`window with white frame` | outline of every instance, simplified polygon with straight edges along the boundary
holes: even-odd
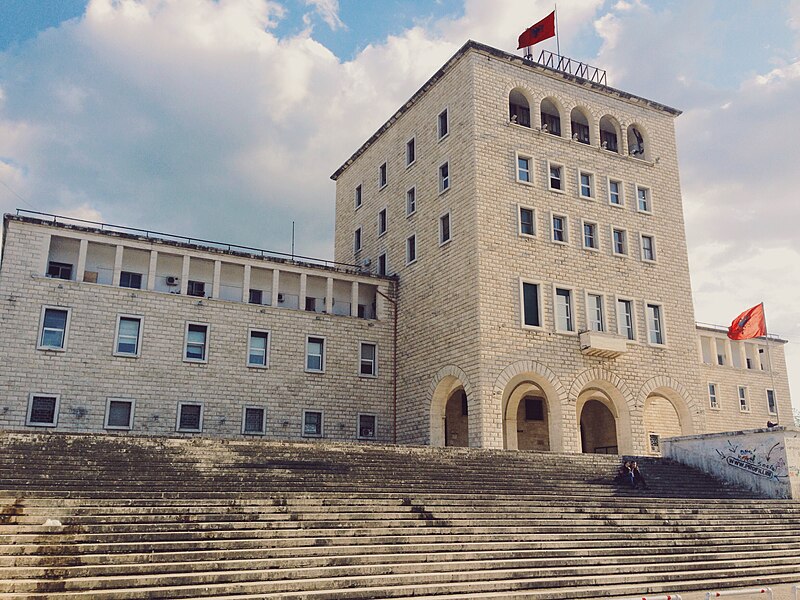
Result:
[[[266,431],[266,411],[264,407],[256,406],[245,406],[243,409],[242,424],[242,435],[265,435]]]
[[[624,205],[623,185],[621,181],[608,178],[608,183],[609,205],[620,207]]]
[[[556,320],[556,327],[557,331],[568,332],[573,332],[575,329],[573,307],[573,293],[571,289],[561,288],[555,288]]]
[[[315,410],[303,410],[303,428],[302,435],[306,437],[322,437],[324,432],[323,427],[323,412]]]
[[[617,298],[617,313],[618,333],[623,336],[632,341],[636,339],[635,325],[634,304],[633,300],[629,299]]]
[[[625,256],[628,254],[627,239],[627,231],[623,229],[613,228],[612,231],[612,250],[614,255],[621,256]]]
[[[568,243],[568,218],[564,215],[553,214],[551,219],[552,225],[552,234],[551,238],[553,242],[560,243]]]
[[[645,213],[652,213],[652,206],[650,188],[645,187],[641,186],[636,186],[637,202],[637,211]]]
[[[378,235],[379,237],[385,234],[387,230],[387,209],[385,208],[378,212]]]
[[[201,403],[189,402],[179,402],[176,426],[177,432],[201,432],[203,420],[203,406]]]
[[[379,168],[379,188],[382,188],[386,186],[388,182],[387,166],[387,162],[383,162]]]
[[[416,212],[416,187],[411,187],[413,188],[408,189],[406,195],[406,213],[408,217]]]
[[[358,439],[376,439],[377,421],[376,415],[372,414],[358,414]]]
[[[416,235],[414,234],[406,238],[406,264],[414,263],[417,259],[416,239]]]
[[[377,347],[376,343],[362,342],[360,344],[360,358],[359,375],[367,377],[377,377]]]
[[[535,221],[535,209],[530,207],[519,206],[518,217],[518,223],[519,227],[518,234],[524,236],[535,236],[536,232]]]
[[[248,351],[247,367],[259,367],[264,368],[268,367],[269,361],[269,344],[270,340],[268,331],[249,329]]]
[[[659,345],[664,345],[664,333],[662,307],[661,305],[648,303],[646,306],[647,310],[648,331],[650,344]]]
[[[441,139],[448,135],[449,131],[449,121],[448,110],[444,109],[437,117],[437,125],[438,139]]]
[[[548,171],[549,175],[548,180],[550,190],[559,191],[564,191],[564,167],[561,165],[553,163],[548,163]]]
[[[653,235],[641,234],[641,252],[642,260],[646,262],[655,262],[656,258],[656,254],[654,238]]]
[[[748,393],[746,386],[738,386],[738,394],[740,410],[742,412],[750,412],[749,404]]]
[[[412,138],[406,142],[406,167],[411,166],[416,160],[416,142],[415,138]]]
[[[56,427],[57,425],[60,396],[57,394],[34,393],[29,395],[29,401],[26,422],[26,426],[49,427]]]
[[[521,281],[521,296],[522,318],[522,325],[526,327],[542,327],[541,295],[540,284],[526,281]]]
[[[604,304],[604,298],[602,294],[587,293],[587,317],[589,329],[593,331],[602,332],[606,331]]]
[[[117,329],[115,343],[114,355],[129,357],[138,357],[140,354],[140,343],[142,324],[142,318],[137,316],[125,315],[119,315],[117,321]]]
[[[354,235],[354,252],[359,253],[362,248],[362,228],[360,227],[355,230]]]
[[[354,202],[355,200],[355,208],[357,209],[361,207],[362,203],[362,187],[361,185],[357,185],[355,189]]]
[[[449,212],[445,214],[440,216],[439,221],[439,245],[443,245],[451,240],[451,215]]]
[[[186,327],[184,357],[184,362],[207,362],[208,348],[208,339],[209,325],[198,323],[187,323]]]
[[[597,223],[587,221],[583,221],[583,248],[590,250],[599,250],[598,226]]]
[[[377,274],[383,276],[387,275],[388,269],[387,260],[387,256],[386,252],[384,252],[378,256],[378,265]]]
[[[325,340],[323,337],[311,336],[307,336],[306,349],[306,372],[324,372],[325,368]]]
[[[719,409],[719,403],[717,387],[717,383],[708,383],[708,391],[709,405],[711,409]]]
[[[767,402],[767,406],[769,414],[773,415],[777,415],[777,407],[775,393],[773,389],[767,389],[766,392]]]
[[[135,403],[134,399],[119,398],[107,398],[104,428],[112,430],[131,430],[133,427],[134,409]]]
[[[517,156],[517,160],[516,181],[523,183],[532,183],[532,158],[518,153]]]
[[[142,274],[128,271],[121,271],[120,276],[120,287],[130,288],[135,289],[142,289]]]
[[[43,350],[57,350],[62,351],[66,349],[69,320],[71,310],[67,308],[49,307],[45,306],[42,310],[37,348]]]
[[[450,163],[446,162],[439,166],[439,192],[442,193],[448,190],[450,186],[449,164]]]
[[[592,173],[585,171],[579,171],[579,193],[580,197],[590,199],[595,198],[594,185],[594,176]]]

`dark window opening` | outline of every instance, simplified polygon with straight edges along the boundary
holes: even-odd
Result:
[[[544,421],[544,404],[542,398],[525,398],[525,417],[526,421]]]
[[[49,261],[48,267],[47,276],[53,278],[68,280],[72,280],[72,265],[53,261]]]
[[[142,274],[138,273],[130,272],[126,271],[122,271],[120,275],[120,287],[130,288],[135,289],[141,289],[142,285]]]

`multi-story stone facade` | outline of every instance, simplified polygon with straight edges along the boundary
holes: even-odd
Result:
[[[660,437],[758,426],[792,415],[781,340],[770,341],[771,363],[732,368],[723,375],[703,365],[691,294],[673,120],[681,113],[675,109],[575,77],[470,41],[331,177],[337,182],[336,260],[373,265],[378,272],[398,275],[398,377],[399,437],[404,442],[599,452],[657,452]],[[709,382],[728,396],[741,386],[749,393],[749,409],[728,398],[711,406]]]

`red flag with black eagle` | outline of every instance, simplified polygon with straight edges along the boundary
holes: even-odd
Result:
[[[728,331],[728,338],[735,340],[749,339],[766,336],[767,332],[763,304],[762,303],[745,311],[735,318],[731,324]]]
[[[547,16],[523,32],[518,39],[518,49],[530,46],[547,39],[555,36],[555,10]]]

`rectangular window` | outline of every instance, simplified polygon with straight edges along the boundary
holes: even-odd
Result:
[[[743,386],[738,386],[738,395],[740,407],[740,412],[749,412],[749,403],[747,391],[747,388]]]
[[[387,230],[387,209],[385,208],[379,212],[378,217],[378,236],[385,234]]]
[[[321,337],[307,336],[306,361],[306,371],[311,372],[324,372],[325,368],[325,339]]]
[[[72,269],[74,267],[70,264],[53,261],[49,261],[48,266],[47,277],[68,280],[72,280]]]
[[[247,406],[243,410],[242,434],[247,435],[265,435],[266,416],[266,412],[263,407]]]
[[[717,384],[713,383],[708,383],[708,389],[709,405],[711,409],[718,409],[719,407],[718,397],[717,390]]]
[[[262,305],[263,303],[263,291],[258,289],[249,289],[249,303],[253,304]]]
[[[29,403],[26,421],[26,426],[57,427],[57,422],[60,396],[47,394],[31,394],[29,398]]]
[[[535,234],[535,210],[531,208],[519,206],[519,235],[534,236]]]
[[[648,262],[655,262],[656,258],[655,248],[654,237],[650,235],[641,234],[641,244],[642,260]]]
[[[638,186],[636,187],[637,194],[637,208],[639,212],[651,213],[652,208],[651,203],[650,192],[649,188]]]
[[[579,172],[579,193],[582,198],[594,198],[594,178],[593,174],[586,172]]]
[[[532,158],[525,156],[517,155],[517,181],[525,183],[532,183],[531,170],[531,166]]]
[[[574,331],[573,302],[572,290],[560,288],[556,288],[555,292],[556,296],[556,327],[558,331],[570,332]]]
[[[116,430],[131,430],[133,425],[134,400],[117,398],[108,398],[106,408],[106,412],[104,428]]]
[[[205,297],[205,282],[189,280],[187,288],[187,295],[191,296],[200,297]]]
[[[414,163],[416,159],[415,138],[411,138],[406,144],[406,166],[410,166]]]
[[[407,216],[415,213],[416,209],[416,191],[415,186],[407,190],[406,199],[406,212]]]
[[[530,108],[513,102],[509,102],[509,115],[510,123],[530,128],[531,125],[530,116]]]
[[[589,293],[587,296],[587,308],[589,329],[593,331],[602,332],[606,331],[604,312],[604,299],[602,295]]]
[[[649,435],[650,451],[653,453],[660,453],[660,437],[658,434],[650,433]]]
[[[442,245],[450,241],[451,239],[451,217],[450,213],[445,213],[447,214],[441,216],[439,220],[439,244]]]
[[[361,207],[362,203],[362,187],[363,186],[359,185],[355,187],[355,208],[357,209]]]
[[[623,206],[624,204],[623,191],[622,182],[615,180],[608,179],[609,200],[609,204],[613,206]]]
[[[354,252],[359,252],[362,248],[362,230],[360,227],[355,230],[354,235]]]
[[[416,235],[412,235],[407,238],[406,243],[406,264],[411,264],[417,260],[416,243]]]
[[[549,188],[552,190],[563,191],[563,166],[555,164],[549,164]]]
[[[377,274],[383,276],[387,275],[387,255],[385,252],[378,256],[378,270]]]
[[[662,308],[660,305],[652,304],[647,304],[648,327],[649,333],[649,340],[651,344],[656,344],[660,345],[664,344],[663,318],[662,313]]]
[[[141,325],[142,321],[141,317],[127,316],[119,316],[117,324],[117,332],[114,355],[134,357],[139,357],[140,345]]]
[[[202,425],[203,407],[201,403],[179,402],[177,419],[176,430],[180,432],[202,432]]]
[[[323,414],[321,411],[303,410],[303,436],[310,437],[323,437]]]
[[[449,189],[450,185],[449,170],[449,163],[446,162],[439,167],[439,192],[441,193]]]
[[[387,176],[387,163],[384,162],[379,168],[379,188],[382,188],[386,186],[388,181]]]
[[[583,221],[583,245],[584,249],[597,250],[599,249],[599,242],[597,233],[598,227],[596,223]]]
[[[623,229],[614,228],[612,238],[613,254],[620,256],[626,256],[628,252],[627,247],[627,232]]]
[[[614,152],[618,152],[617,136],[615,132],[602,129],[600,130],[601,144],[601,148],[607,150]]]
[[[543,399],[527,397],[525,400],[525,421],[544,421],[544,404]]]
[[[208,334],[209,326],[205,324],[187,323],[185,341],[184,361],[191,362],[207,362],[207,356]]]
[[[69,309],[52,308],[44,307],[42,313],[39,338],[38,349],[49,350],[65,350],[66,346],[68,326],[70,313]]]
[[[567,243],[568,240],[567,217],[562,215],[552,215],[552,241],[559,243]]]
[[[358,439],[376,439],[377,417],[371,414],[358,414]]]
[[[635,329],[634,304],[632,300],[626,299],[617,299],[617,306],[618,333],[624,336],[629,340],[636,340]]]
[[[777,407],[775,395],[774,390],[768,389],[767,388],[766,392],[768,408],[768,412],[772,415],[777,415]]]
[[[444,138],[449,132],[449,125],[448,110],[446,109],[439,114],[437,119],[438,137],[440,139]]]
[[[571,121],[572,135],[572,139],[581,143],[586,144],[590,144],[590,130],[588,125],[574,121]]]
[[[249,334],[248,353],[247,366],[252,367],[268,367],[269,349],[269,331],[250,330]]]
[[[362,342],[360,345],[360,360],[359,375],[364,376],[373,377],[377,377],[377,346],[373,343]]]
[[[530,327],[541,327],[540,289],[539,284],[522,281],[522,299],[523,325]]]
[[[142,289],[142,274],[138,273],[131,272],[125,271],[120,272],[120,287],[130,288],[135,289]]]

